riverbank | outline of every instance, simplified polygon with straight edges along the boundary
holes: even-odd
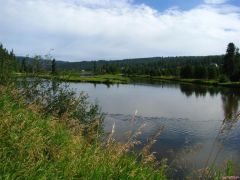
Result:
[[[2,179],[65,179],[159,179],[161,180],[166,179],[165,172],[166,165],[159,166],[157,170],[153,163],[145,163],[138,161],[136,155],[119,150],[126,148],[124,145],[109,142],[106,146],[96,139],[94,142],[90,143],[85,136],[82,135],[82,127],[69,119],[59,118],[48,116],[46,117],[39,113],[39,108],[35,105],[27,106],[19,100],[17,91],[13,92],[12,88],[0,87],[0,118],[1,156],[0,173]]]
[[[131,79],[128,77],[120,75],[114,75],[108,74],[102,75],[84,76],[79,75],[75,74],[69,74],[65,75],[59,75],[55,76],[58,80],[62,81],[71,82],[79,82],[94,83],[111,84],[127,84],[131,82]],[[53,76],[49,74],[39,74],[36,76],[47,79],[51,79]],[[34,76],[32,74],[16,73],[17,78],[18,77],[22,77],[26,76],[30,77]]]
[[[134,79],[134,78],[142,80],[145,79],[145,80],[158,81],[171,81],[180,83],[191,84],[209,85],[210,86],[220,86],[224,87],[239,88],[240,86],[240,82],[220,82],[217,80],[213,80],[195,79],[183,79],[174,77],[162,76],[152,76],[138,75],[136,76],[129,76],[130,79]]]
[[[107,75],[103,75],[85,76],[80,76],[72,75],[74,76],[68,75],[64,75],[58,76],[59,80],[63,81],[74,82],[83,82],[96,83],[113,84],[127,84],[131,82],[130,78],[120,75],[115,75],[105,74]]]
[[[126,84],[133,83],[137,80],[142,81],[151,81],[155,82],[162,81],[169,81],[188,84],[196,84],[212,86],[216,86],[234,88],[240,88],[240,82],[220,82],[217,80],[194,79],[183,79],[174,77],[162,76],[154,76],[140,75],[128,76],[124,76],[120,74],[116,75],[108,74],[103,75],[83,76],[72,74],[74,75],[62,75],[54,76],[59,79],[58,80],[62,81],[71,82],[83,82],[92,83],[113,84]],[[46,78],[47,79],[51,79],[53,76],[49,74],[39,74],[38,77]],[[16,76],[19,77],[28,76],[30,77],[34,75],[30,74],[17,73]]]

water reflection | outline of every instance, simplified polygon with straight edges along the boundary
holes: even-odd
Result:
[[[184,94],[188,97],[193,96],[193,95],[197,97],[204,97],[209,93],[212,97],[216,96],[220,93],[221,94],[223,113],[224,111],[224,119],[228,119],[232,120],[238,114],[240,97],[240,91],[236,89],[230,88],[225,88],[213,87],[196,85],[192,85],[180,84],[180,89],[183,94]]]
[[[240,93],[238,89],[216,87],[187,84],[180,84],[168,82],[154,82],[154,84],[147,84],[143,82],[138,82],[131,85],[112,85],[108,87],[101,84],[90,84],[72,83],[70,86],[78,91],[86,91],[94,102],[97,99],[102,108],[102,110],[108,114],[105,121],[105,132],[111,131],[113,123],[117,124],[115,137],[117,141],[122,141],[126,140],[126,133],[137,128],[144,123],[148,124],[139,139],[144,145],[152,135],[159,127],[164,126],[165,130],[157,140],[156,144],[152,147],[152,151],[157,152],[158,158],[167,157],[170,164],[177,165],[190,170],[190,167],[198,169],[204,167],[211,151],[217,156],[216,163],[221,164],[225,159],[233,158],[236,162],[240,164],[240,156],[239,152],[240,144],[240,126],[236,118],[239,110]],[[132,116],[137,108],[139,113],[134,126],[131,123]]]
[[[207,88],[203,86],[199,86],[191,85],[181,84],[180,87],[181,92],[185,94],[188,97],[194,95],[197,97],[201,97],[201,96],[205,97],[208,91],[208,88]]]
[[[203,86],[199,85],[187,84],[180,84],[180,88],[181,92],[187,96],[188,97],[192,96],[193,95],[197,97],[202,97],[200,96],[204,97],[209,93],[211,97],[213,97],[217,95],[221,92],[222,89],[218,87]]]
[[[221,93],[223,105],[223,109],[225,117],[225,119],[226,119],[230,120],[235,118],[238,113],[240,97],[240,93],[238,91],[234,91],[231,89],[227,89],[229,90],[226,90]]]

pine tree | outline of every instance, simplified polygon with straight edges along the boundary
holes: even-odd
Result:
[[[26,64],[26,60],[27,59],[23,58],[21,66],[21,72],[27,72]]]
[[[193,76],[193,68],[189,65],[185,65],[187,66],[182,67],[180,73],[181,78],[192,78]]]
[[[199,79],[203,79],[207,78],[207,71],[206,67],[202,66],[195,66],[194,69],[194,78]]]
[[[240,49],[236,48],[236,53],[234,61],[234,66],[233,71],[231,76],[231,80],[234,81],[240,81],[240,55],[239,50]]]
[[[0,44],[0,83],[6,83],[10,82],[10,81],[12,77],[13,72],[16,68],[16,59],[13,50],[9,53],[7,49],[2,46],[4,45]]]
[[[52,66],[51,70],[53,75],[57,74],[56,73],[56,60],[54,58],[52,61]]]
[[[236,47],[235,47],[234,43],[229,43],[227,49],[226,54],[224,58],[224,65],[223,69],[225,73],[228,77],[232,77],[231,76],[234,70],[235,60],[236,51]]]
[[[210,65],[208,68],[208,79],[217,79],[218,75],[219,75],[218,68],[214,65]]]

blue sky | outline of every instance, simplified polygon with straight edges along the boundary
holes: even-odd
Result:
[[[200,5],[204,3],[204,0],[134,0],[134,3],[139,4],[143,3],[152,7],[160,11],[163,11],[169,8],[176,7],[177,7],[183,10],[188,10]],[[238,0],[229,0],[225,2],[232,5],[240,6],[240,1]]]
[[[204,1],[200,0],[168,0],[135,0],[134,2],[139,4],[142,3],[143,3],[152,7],[161,11],[162,11],[175,6],[185,10],[193,8],[193,7],[198,5],[202,3]]]
[[[55,50],[50,52],[56,59],[72,61],[105,59],[109,60],[118,59],[142,57],[165,56],[190,56],[207,55],[224,54],[228,43],[233,42],[240,48],[240,9],[239,0],[8,0],[1,1],[0,12],[0,42],[9,49],[13,49],[17,55],[44,55],[48,53],[51,48]]]

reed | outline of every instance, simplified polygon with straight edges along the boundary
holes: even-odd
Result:
[[[131,145],[122,146],[113,142],[106,147],[98,140],[92,141],[88,141],[82,132],[83,129],[80,123],[73,119],[64,119],[66,116],[59,117],[55,116],[45,116],[39,111],[37,106],[25,103],[18,99],[16,99],[9,89],[0,87],[0,117],[1,121],[0,126],[0,169],[1,179],[166,179],[164,167],[157,169],[149,164],[143,164],[136,160],[135,154],[124,153],[126,148]],[[115,134],[113,129],[112,134]],[[138,131],[136,135],[140,133]]]
[[[224,169],[225,169],[225,172],[222,172],[218,170],[215,167],[216,161],[220,154],[222,150],[222,149],[220,146],[218,150],[214,155],[214,147],[219,143],[222,141],[226,140],[227,136],[236,125],[240,118],[240,112],[236,112],[233,117],[229,119],[230,118],[225,118],[222,122],[222,123],[214,140],[212,144],[212,146],[206,162],[205,167],[206,168],[202,169],[201,177],[206,178],[211,178],[216,176],[217,173],[220,179],[225,173],[226,176],[230,176],[234,175],[233,164],[231,161],[227,161],[227,162]],[[220,141],[220,137],[221,135],[225,135],[224,138],[223,137]],[[212,162],[210,162],[210,160],[212,157]]]

